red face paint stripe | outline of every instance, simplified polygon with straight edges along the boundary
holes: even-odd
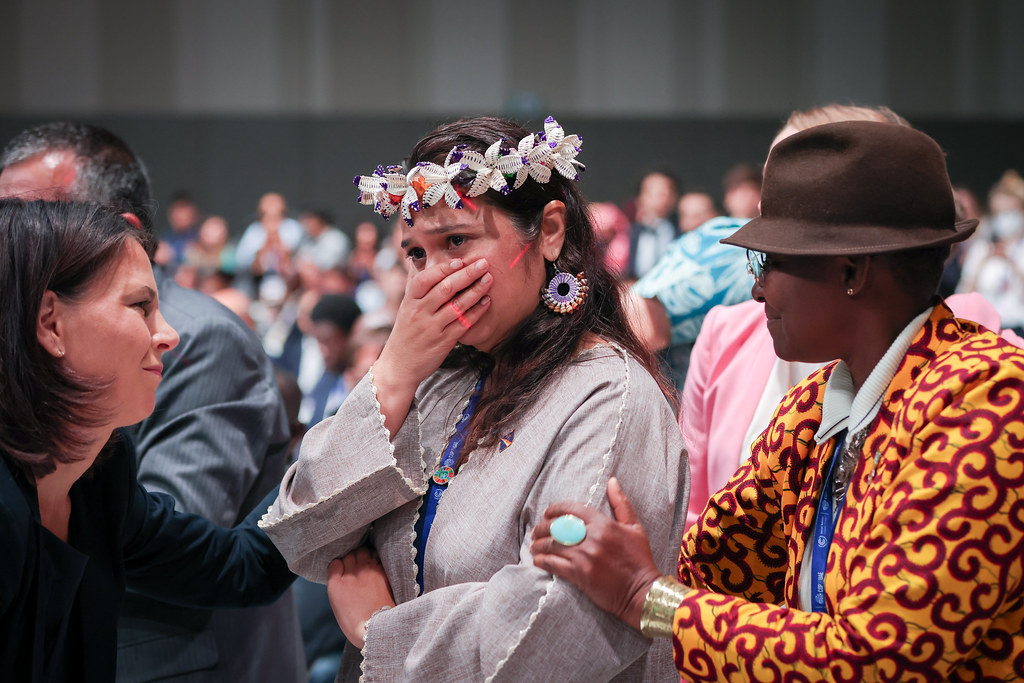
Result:
[[[471,325],[470,324],[463,315],[462,313],[454,303],[448,301],[448,305],[455,314],[460,323],[467,329],[469,329]]]
[[[514,268],[523,256],[528,250],[531,244],[527,243],[518,255],[514,258],[510,264],[509,268]]]

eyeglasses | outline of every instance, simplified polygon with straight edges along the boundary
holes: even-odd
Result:
[[[747,270],[755,279],[758,286],[764,287],[765,274],[770,268],[770,263],[767,254],[749,249],[746,252],[748,263]]]

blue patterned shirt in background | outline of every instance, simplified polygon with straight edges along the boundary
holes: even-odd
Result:
[[[692,344],[695,340],[705,316],[713,306],[737,304],[750,299],[753,280],[748,272],[745,250],[736,246],[720,244],[719,240],[729,236],[750,219],[718,217],[675,239],[652,269],[634,284],[633,290],[643,298],[659,298],[671,322],[671,345]]]

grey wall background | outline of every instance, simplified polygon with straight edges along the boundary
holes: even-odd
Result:
[[[668,167],[690,184],[718,192],[721,172],[737,161],[761,162],[776,127],[790,110],[835,101],[887,104],[936,137],[949,152],[953,179],[984,191],[1005,168],[1024,164],[1024,3],[1017,0],[538,0],[396,0],[392,2],[309,0],[4,0],[0,7],[0,138],[5,140],[27,125],[56,118],[73,118],[105,124],[132,144],[147,162],[162,204],[176,189],[190,190],[208,211],[225,214],[236,233],[244,227],[260,193],[273,189],[288,195],[293,206],[325,206],[334,210],[342,227],[369,214],[353,203],[352,175],[401,159],[415,140],[438,122],[467,114],[508,113],[537,127],[548,112],[584,137],[585,191],[594,199],[624,200],[645,167]]]

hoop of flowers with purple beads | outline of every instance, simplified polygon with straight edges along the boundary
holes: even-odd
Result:
[[[570,273],[560,271],[555,264],[555,274],[541,291],[542,302],[551,310],[560,314],[570,314],[574,312],[582,305],[589,290],[588,283],[582,271],[575,276]]]
[[[421,162],[404,174],[399,166],[379,167],[370,175],[355,177],[354,181],[360,192],[358,202],[374,206],[374,210],[387,220],[398,210],[407,224],[413,225],[412,213],[434,205],[443,197],[447,205],[454,209],[463,209],[462,196],[476,197],[491,189],[507,194],[520,187],[529,177],[540,183],[549,183],[552,168],[570,180],[579,180],[578,170],[586,169],[576,158],[581,149],[582,139],[579,135],[566,136],[563,129],[551,116],[545,120],[545,131],[523,137],[516,148],[510,148],[504,140],[495,141],[482,155],[459,144],[448,153],[443,167],[430,162]],[[474,175],[473,180],[460,191],[452,184],[456,177],[467,172]]]

